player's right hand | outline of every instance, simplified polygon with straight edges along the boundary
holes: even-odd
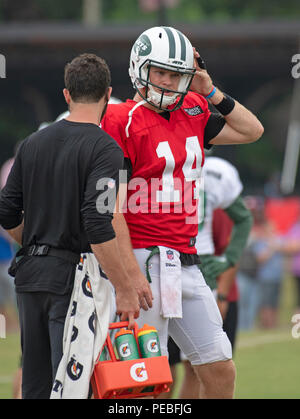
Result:
[[[196,69],[196,71],[191,84],[190,86],[190,90],[200,94],[206,96],[210,93],[213,87],[213,82],[206,69],[205,61],[201,58],[199,53],[193,47],[194,53],[194,66]]]
[[[116,289],[116,314],[120,316],[120,321],[129,321],[128,328],[133,330],[135,323],[134,319],[138,319],[140,311],[140,306],[138,294],[134,288],[129,285],[129,286]]]
[[[152,307],[153,296],[152,293],[151,287],[148,281],[144,275],[140,272],[135,272],[135,273],[131,275],[131,279],[136,290],[138,294],[140,306],[143,310],[147,311],[148,309]]]

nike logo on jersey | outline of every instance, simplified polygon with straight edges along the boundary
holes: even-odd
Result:
[[[199,105],[196,106],[192,108],[183,108],[186,113],[191,116],[196,116],[202,113],[203,113],[203,111]]]

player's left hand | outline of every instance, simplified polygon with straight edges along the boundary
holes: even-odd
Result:
[[[215,256],[211,255],[210,257],[202,258],[200,257],[202,264],[200,265],[201,267],[201,271],[202,271],[205,278],[207,277],[216,279],[219,275],[228,269],[231,265],[228,260],[227,261],[226,255],[219,256]]]
[[[197,69],[190,87],[190,90],[202,95],[205,96],[209,95],[209,94],[213,88],[213,83],[206,69],[205,63],[204,62],[199,53],[193,47],[194,53],[194,67]]]
[[[221,301],[217,300],[217,304],[221,315],[223,320],[224,320],[228,311],[228,307],[229,305],[228,301]]]

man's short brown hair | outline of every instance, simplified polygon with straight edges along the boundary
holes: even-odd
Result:
[[[104,96],[111,82],[111,77],[109,68],[104,59],[99,57],[94,54],[89,54],[85,53],[78,56],[65,66],[65,72],[64,77],[66,89],[70,92],[71,97],[74,102],[89,103],[96,103]]]

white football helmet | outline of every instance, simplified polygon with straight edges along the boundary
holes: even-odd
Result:
[[[194,57],[193,48],[188,38],[179,31],[170,27],[154,27],[143,32],[135,42],[132,48],[130,58],[129,74],[134,87],[143,99],[156,108],[163,110],[174,111],[180,107],[191,83],[196,70],[194,66]],[[151,66],[180,73],[181,76],[177,91],[170,90],[157,86],[150,82],[149,77],[149,73]],[[174,104],[177,100],[176,106],[170,109],[168,107]],[[160,91],[155,90],[154,87],[159,88]],[[171,91],[172,95],[165,95]],[[146,93],[142,90],[144,87]]]
[[[54,122],[56,122],[57,122],[68,117],[70,114],[70,112],[68,110],[62,113],[56,118]],[[121,103],[121,100],[115,97],[111,96],[108,103],[111,104],[116,104]],[[38,131],[49,126],[49,125],[53,123],[53,122],[42,122],[38,128]]]

